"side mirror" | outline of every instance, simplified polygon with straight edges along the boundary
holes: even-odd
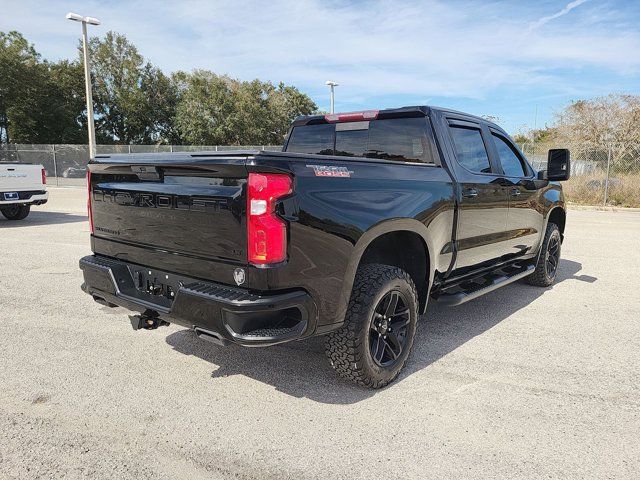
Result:
[[[546,179],[550,181],[562,181],[570,179],[570,153],[568,149],[551,149],[548,153],[548,159],[546,175]]]

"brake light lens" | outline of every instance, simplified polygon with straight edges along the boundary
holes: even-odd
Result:
[[[90,232],[92,235],[94,232],[94,227],[92,215],[91,191],[91,173],[88,169],[86,174],[87,184],[87,210],[89,222]]]
[[[248,262],[255,265],[264,265],[282,262],[286,259],[286,223],[274,212],[277,200],[292,193],[292,178],[285,174],[274,174],[250,173],[248,178],[247,191],[247,222],[248,244]]]
[[[42,184],[45,185],[46,185],[46,172],[44,168],[41,169]]]
[[[354,112],[350,112],[334,114],[325,115],[325,120],[330,123],[363,121],[368,120],[373,120],[377,119],[380,110],[368,110],[366,111]]]

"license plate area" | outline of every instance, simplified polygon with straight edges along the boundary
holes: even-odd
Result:
[[[19,194],[16,192],[5,192],[4,195],[4,199],[5,201],[14,200],[19,200]]]
[[[135,289],[141,292],[154,297],[160,297],[172,302],[178,290],[182,284],[181,279],[177,276],[164,272],[143,267],[129,266],[129,268]]]

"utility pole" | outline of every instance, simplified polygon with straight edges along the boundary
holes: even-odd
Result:
[[[73,21],[82,22],[83,55],[85,79],[85,84],[87,108],[88,131],[89,151],[90,160],[94,158],[96,153],[96,146],[94,121],[90,67],[88,47],[88,43],[87,24],[94,25],[100,25],[101,22],[97,19],[92,17],[84,17],[78,14],[72,13],[67,13],[66,18]]]

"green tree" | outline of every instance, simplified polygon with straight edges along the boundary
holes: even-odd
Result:
[[[173,76],[174,83],[178,85],[179,97],[175,121],[176,127],[187,144],[207,145],[224,144],[234,135],[230,130],[229,118],[233,113],[234,107],[233,90],[235,86],[233,80],[224,76],[217,76],[212,72],[204,70],[197,70],[192,73],[178,72]]]
[[[0,119],[0,140],[18,143],[58,143],[62,142],[77,143],[84,141],[86,137],[83,133],[81,118],[84,106],[84,94],[82,84],[82,69],[79,63],[64,61],[54,64],[40,60],[40,56],[19,32],[0,33]]]
[[[90,43],[94,107],[97,142],[127,144],[172,143],[248,145],[281,144],[291,121],[297,116],[311,114],[317,110],[315,103],[295,87],[257,80],[241,81],[205,70],[197,70],[191,73],[177,72],[169,76],[146,60],[125,36],[109,31],[103,39],[93,38]],[[43,62],[34,47],[18,32],[0,33],[0,140],[23,143],[87,143],[84,77],[81,54],[75,62],[64,60],[57,63]]]
[[[26,132],[34,131],[36,120],[27,114],[36,104],[39,91],[38,84],[40,77],[39,67],[40,58],[35,49],[21,34],[15,31],[6,33],[0,31],[0,141],[20,141]]]
[[[309,97],[293,87],[280,83],[276,88],[272,83],[255,80],[248,82],[243,82],[205,70],[198,70],[191,73],[177,72],[172,79],[178,84],[179,98],[176,116],[176,126],[183,140],[191,144],[215,144],[248,145],[281,144],[292,120],[299,115],[308,115],[317,110],[317,106]]]
[[[270,107],[272,114],[274,120],[268,136],[263,143],[278,145],[282,143],[291,123],[297,116],[304,115],[310,115],[318,111],[317,105],[305,94],[299,91],[296,87],[288,86],[281,82],[275,90],[270,100]]]
[[[147,138],[156,143],[182,144],[182,141],[175,123],[175,119],[179,96],[178,95],[178,87],[171,77],[167,76],[158,69],[149,65],[141,87],[142,91],[146,98],[146,115],[148,126]]]
[[[174,139],[172,125],[177,100],[175,86],[158,68],[145,61],[135,46],[128,41],[125,36],[109,31],[103,39],[94,38],[90,42],[90,52],[92,60],[92,79],[94,86],[94,99],[96,119],[96,134],[99,142],[126,144],[135,143],[163,143]]]
[[[61,143],[78,144],[87,142],[87,132],[86,105],[83,67],[79,61],[63,60],[57,63],[48,65],[48,94],[43,101],[44,108],[52,112],[48,128],[47,143]]]

